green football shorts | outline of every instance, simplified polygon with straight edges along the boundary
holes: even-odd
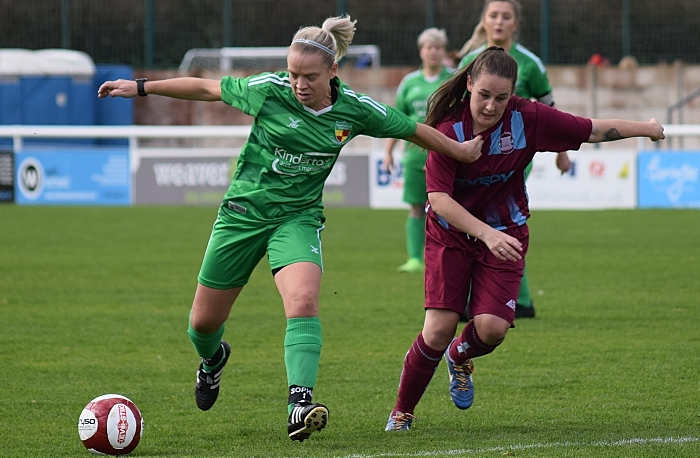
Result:
[[[404,170],[404,184],[403,201],[410,204],[417,205],[421,205],[425,204],[427,200],[426,181],[426,174],[424,170],[418,168],[418,170],[407,167]]]
[[[319,220],[309,215],[297,215],[281,223],[269,224],[240,219],[232,210],[222,207],[215,222],[204,257],[198,278],[199,284],[216,289],[228,289],[245,285],[253,271],[267,251],[271,271],[298,262],[313,262],[323,269],[320,231],[325,227]]]

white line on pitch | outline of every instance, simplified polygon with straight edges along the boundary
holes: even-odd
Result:
[[[471,455],[494,452],[500,452],[561,447],[617,447],[633,445],[658,444],[680,444],[700,441],[699,437],[684,437],[646,438],[636,438],[616,440],[591,442],[559,442],[515,445],[476,449],[463,449],[426,451],[409,453],[405,453],[391,452],[367,455],[363,454],[357,454],[345,455],[344,458],[372,458],[395,457],[418,457]]]

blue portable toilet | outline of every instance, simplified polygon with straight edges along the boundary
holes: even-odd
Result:
[[[22,114],[22,106],[20,88],[20,72],[17,67],[25,50],[13,49],[0,50],[0,124],[6,125],[13,124],[21,124]]]
[[[110,97],[95,100],[95,125],[133,125],[134,113],[133,107],[134,103],[134,98]],[[127,65],[97,65],[94,80],[92,95],[96,98],[99,87],[106,81],[114,81],[120,79],[133,80],[133,69]],[[97,139],[97,145],[128,145],[128,139]]]
[[[95,73],[95,64],[90,56],[80,51],[60,49],[30,50],[20,49],[1,49],[0,54],[0,124],[46,125],[94,125],[96,117],[95,110],[95,94],[93,88],[93,80]],[[36,139],[40,143],[64,143],[65,140]],[[94,141],[70,141],[70,143],[94,143]]]
[[[129,98],[115,97],[117,98],[109,97],[95,101],[95,124],[100,125],[132,125],[134,117],[133,112],[133,99]],[[92,96],[96,98],[99,87],[106,81],[114,81],[120,79],[130,80],[134,79],[133,70],[129,65],[96,65]]]

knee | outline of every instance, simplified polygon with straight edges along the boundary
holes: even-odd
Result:
[[[423,329],[422,333],[424,342],[431,348],[435,350],[445,350],[448,346],[454,337],[455,332],[455,328],[433,328],[427,329]]]
[[[435,350],[445,350],[454,337],[459,318],[459,314],[447,309],[427,309],[424,323],[422,331],[423,340],[429,347]]]
[[[208,320],[203,317],[192,314],[190,317],[190,325],[192,329],[199,333],[206,334],[210,334],[215,332],[220,328],[223,323],[216,321],[210,319]]]
[[[425,211],[422,205],[412,205],[409,211],[409,213],[410,217],[415,218],[424,218],[425,216]]]
[[[489,319],[475,320],[476,331],[480,339],[487,345],[496,346],[503,342],[510,327],[510,324],[506,321],[497,317],[492,317],[495,319]]]
[[[317,316],[318,314],[318,294],[312,291],[304,291],[296,294],[284,301],[287,318]]]
[[[479,335],[483,342],[488,345],[495,346],[501,344],[504,340],[507,334],[507,330],[504,331],[495,329],[487,329],[482,336],[482,332],[478,330]]]

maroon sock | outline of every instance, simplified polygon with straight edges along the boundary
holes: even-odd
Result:
[[[491,353],[498,345],[491,346],[486,344],[479,338],[473,321],[470,321],[464,328],[461,334],[452,344],[449,348],[449,356],[456,365],[460,365],[465,364],[466,360]]]
[[[398,398],[394,410],[404,413],[412,413],[428,385],[443,355],[442,351],[432,349],[426,345],[421,334],[419,334],[410,349],[405,358],[398,391]]]

